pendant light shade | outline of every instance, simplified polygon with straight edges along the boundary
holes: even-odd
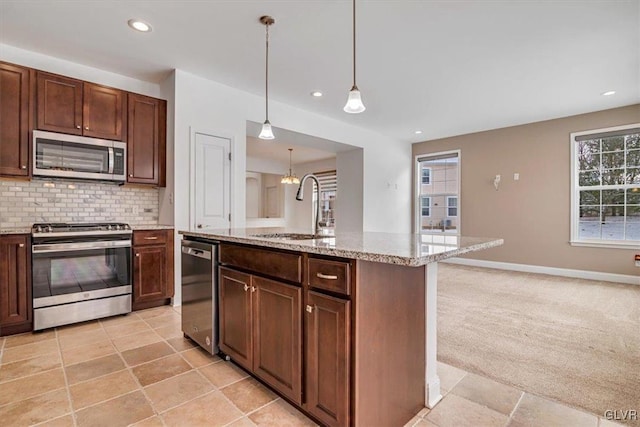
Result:
[[[356,83],[356,0],[353,0],[353,85],[349,93],[347,102],[343,109],[345,112],[353,114],[363,112],[366,108],[362,101],[361,94]]]
[[[269,53],[269,26],[274,24],[275,20],[270,16],[262,16],[259,21],[265,26],[266,30],[266,38],[265,49],[266,53],[265,68],[265,122],[264,122],[260,133],[258,137],[265,140],[270,140],[274,139],[274,136],[271,125],[268,118],[268,75]]]
[[[299,184],[300,182],[299,178],[294,174],[292,172],[292,153],[293,149],[289,148],[290,159],[289,166],[289,170],[288,174],[284,175],[281,180],[282,185],[283,184]]]

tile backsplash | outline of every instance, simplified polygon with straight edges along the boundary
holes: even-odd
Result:
[[[157,188],[128,187],[102,183],[69,181],[63,180],[47,181],[35,179],[31,181],[21,181],[0,179],[0,228],[28,227],[37,222],[124,222],[133,225],[154,225],[158,223],[159,196]]]

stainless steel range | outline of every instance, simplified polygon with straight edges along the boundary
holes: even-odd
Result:
[[[132,231],[127,224],[115,223],[67,224],[63,223],[39,223],[32,226],[32,273],[34,320],[34,331],[67,324],[131,312],[132,276],[131,260],[132,246]]]

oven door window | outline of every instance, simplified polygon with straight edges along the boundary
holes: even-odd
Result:
[[[131,248],[109,248],[107,249],[84,250],[68,252],[33,254],[32,277],[34,298],[37,298],[112,288],[129,285],[131,281]]]
[[[39,138],[36,142],[36,152],[35,160],[37,169],[42,169],[83,172],[107,174],[109,171],[109,148],[100,146],[69,142],[49,140],[50,139]]]

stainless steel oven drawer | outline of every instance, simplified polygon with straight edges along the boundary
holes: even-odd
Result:
[[[91,300],[34,309],[34,330],[40,330],[73,323],[97,319],[131,312],[131,294]]]

